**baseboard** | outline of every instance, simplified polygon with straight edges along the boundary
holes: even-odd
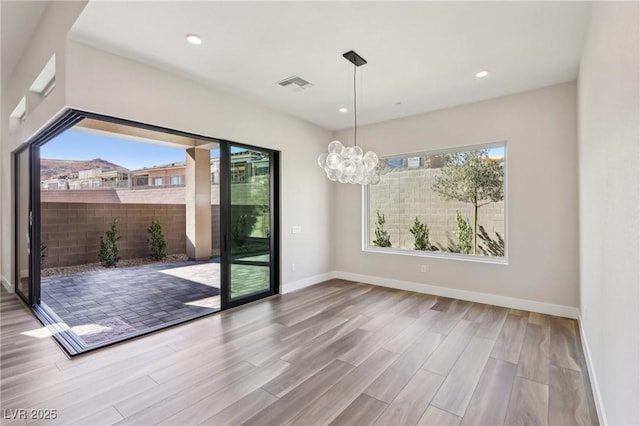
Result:
[[[2,275],[0,273],[0,281],[1,283],[9,293],[13,293],[14,291],[14,289],[10,282]]]
[[[553,304],[485,293],[456,289],[425,284],[357,274],[339,271],[337,271],[334,277],[342,279],[386,287],[441,296],[511,308],[575,319],[579,319],[579,308]]]
[[[602,396],[599,389],[599,385],[592,360],[589,345],[584,330],[582,318],[579,319],[580,324],[579,328],[582,345],[585,358],[592,391],[600,426],[609,424],[606,417]]]
[[[282,284],[282,294],[287,293],[307,287],[326,281],[331,279],[336,278],[336,272],[333,271],[325,273],[316,275],[299,280],[288,283]]]

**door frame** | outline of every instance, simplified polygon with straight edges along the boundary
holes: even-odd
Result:
[[[14,278],[14,290],[23,301],[29,306],[33,306],[38,299],[33,293],[39,290],[39,286],[35,285],[36,281],[32,278],[34,270],[40,267],[39,263],[34,265],[35,256],[32,255],[34,244],[34,216],[33,207],[34,203],[32,183],[35,181],[33,175],[34,170],[32,156],[33,149],[31,145],[24,145],[12,152],[12,174],[15,183],[13,187],[14,199],[14,212],[12,227],[14,230]],[[19,242],[22,237],[21,232],[18,228],[18,218],[24,214],[21,210],[20,201],[21,197],[25,196],[25,184],[21,182],[21,162],[19,157],[23,155],[27,155],[27,174],[28,180],[26,184],[27,210],[28,221],[27,230],[28,239],[27,268],[28,280],[27,287],[28,291],[25,295],[19,288],[19,284],[21,280],[21,267],[20,256],[24,255],[23,250]]]
[[[18,253],[18,235],[14,235],[14,289],[25,303],[33,308],[41,303],[40,278],[41,261],[40,252],[41,237],[40,202],[40,146],[85,118],[75,110],[67,110],[62,113],[53,123],[18,147],[12,152],[14,184],[12,190],[14,194],[14,215],[12,224],[15,231],[19,212],[18,201],[22,188],[17,185],[18,175],[17,156],[28,151],[29,176],[28,191],[30,219],[29,229],[30,249],[28,262],[29,268],[29,294],[27,298],[17,290],[19,276]]]
[[[279,151],[226,141],[225,145],[220,145],[220,219],[221,227],[220,231],[221,240],[220,245],[221,249],[221,282],[228,283],[226,287],[221,286],[221,310],[229,309],[250,302],[274,295],[279,293],[280,283],[280,155]],[[230,238],[232,230],[231,215],[231,147],[245,148],[249,150],[265,152],[269,153],[269,195],[270,207],[269,228],[270,232],[269,247],[270,257],[269,261],[270,287],[264,291],[233,299],[230,297],[231,291],[231,279],[230,268],[232,263]]]

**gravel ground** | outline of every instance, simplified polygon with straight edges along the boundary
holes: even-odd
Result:
[[[41,272],[41,277],[48,277],[64,275],[70,275],[74,274],[99,271],[113,269],[104,267],[99,262],[87,264],[71,266],[44,268]],[[119,261],[117,267],[122,268],[138,266],[156,263],[164,263],[178,261],[188,260],[187,254],[179,254],[175,255],[168,255],[167,258],[161,261],[156,261],[149,258],[124,259]]]

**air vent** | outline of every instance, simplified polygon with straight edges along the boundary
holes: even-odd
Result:
[[[279,85],[285,87],[291,87],[295,91],[312,88],[314,85],[298,76],[292,76],[276,83]]]

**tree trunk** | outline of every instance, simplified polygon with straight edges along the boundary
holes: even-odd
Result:
[[[473,236],[473,254],[476,255],[477,253],[477,230],[478,210],[478,205],[474,203],[474,216],[473,231],[474,229]]]

